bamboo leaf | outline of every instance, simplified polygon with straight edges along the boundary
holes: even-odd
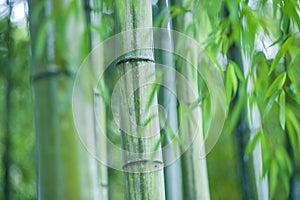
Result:
[[[299,145],[300,143],[300,125],[298,120],[293,111],[292,109],[291,111],[291,109],[287,107],[286,110],[286,114],[288,119],[293,127],[295,131],[295,135],[289,138],[298,138],[298,141],[297,141]],[[296,134],[298,134],[298,137],[297,136]]]
[[[290,161],[289,156],[286,151],[283,147],[280,147],[276,149],[276,154],[275,154],[279,169],[280,173],[278,174],[284,189],[286,196],[289,192],[289,178],[291,174],[292,170],[291,159]]]
[[[274,160],[271,165],[270,172],[270,195],[272,199],[275,193],[278,180],[277,178],[278,172],[278,167],[276,163],[275,162]]]
[[[153,119],[156,119],[154,118],[158,115],[154,114],[152,115],[146,119],[146,121],[142,124],[142,128],[143,126],[144,128],[148,126],[151,122]]]
[[[228,122],[228,126],[224,126],[226,127],[226,132],[232,132],[236,126],[240,117],[242,112],[243,106],[245,106],[246,98],[245,90],[245,86],[244,84],[242,85],[241,86],[239,90],[242,92],[239,92],[238,100],[235,105],[231,113],[230,118]]]
[[[226,81],[225,85],[226,89],[226,99],[228,104],[230,104],[232,96],[235,96],[238,88],[238,81],[235,72],[234,65],[231,63],[229,63],[227,68],[226,75]]]
[[[297,146],[297,141],[296,137],[297,137],[293,127],[292,123],[289,119],[288,117],[286,121],[287,132],[292,148],[295,153]]]
[[[273,16],[275,19],[277,11],[279,7],[278,6],[279,2],[280,4],[279,0],[273,0],[272,6],[273,10],[272,8],[273,12]]]
[[[257,143],[261,136],[262,132],[260,131],[256,133],[255,133],[254,137],[250,140],[246,148],[246,153],[244,153],[248,156],[252,153]]]
[[[289,37],[282,46],[280,50],[279,50],[272,63],[271,67],[269,71],[269,76],[275,68],[279,62],[281,58],[282,58],[289,48],[291,46],[293,39],[292,37]]]
[[[277,149],[281,152],[282,155],[283,163],[285,166],[287,170],[288,176],[290,177],[292,175],[293,171],[292,161],[286,149],[282,147],[282,148]]]
[[[233,92],[234,97],[236,93],[238,88],[238,82],[235,72],[234,68],[230,63],[229,67],[230,75],[232,81],[233,91]]]
[[[101,97],[104,101],[106,105],[109,105],[110,101],[110,95],[109,90],[107,86],[104,82],[97,84],[97,88],[99,92]]]
[[[165,139],[166,138],[165,134],[160,134],[159,140],[157,141],[153,147],[154,148],[150,151],[152,152],[156,152],[158,150]],[[153,162],[156,155],[155,153],[152,153],[150,159],[149,163],[150,162]]]
[[[288,196],[290,189],[289,177],[287,176],[283,173],[279,173],[280,178],[281,176],[282,183],[284,190],[284,194],[285,198],[288,198]]]
[[[172,128],[168,125],[166,124],[164,127],[165,132],[169,139],[172,141],[173,139],[177,141],[177,142],[181,142],[180,141],[177,136],[174,132]]]
[[[279,91],[276,91],[271,97],[268,102],[264,111],[263,118],[264,119],[265,119],[271,109],[279,94]]]
[[[263,170],[262,174],[264,178],[270,170],[271,164],[272,164],[272,160],[270,154],[270,152],[268,148],[268,145],[266,137],[263,132],[262,130],[261,139],[261,144],[263,155]]]
[[[298,102],[296,91],[295,86],[294,88],[294,84],[289,85],[291,86],[286,87],[286,92],[289,97],[297,102]]]
[[[296,23],[298,27],[299,29],[300,27],[300,21],[299,14],[298,14],[296,9],[298,8],[299,10],[299,2],[289,1],[285,1],[284,4],[283,8],[283,12],[296,22]]]
[[[271,94],[272,96],[274,92],[282,88],[286,80],[286,72],[285,72],[281,74],[274,80],[274,81],[269,88],[266,93],[265,99],[271,96]]]
[[[279,117],[280,123],[282,129],[285,130],[286,115],[285,113],[286,99],[286,95],[284,90],[282,90],[280,96],[280,101],[279,99],[280,103],[279,101],[280,105],[280,113]]]
[[[234,68],[235,73],[238,78],[240,81],[245,82],[245,79],[242,72],[241,71],[239,67],[235,62],[231,61],[230,62],[230,63]]]
[[[53,18],[53,16],[50,16],[45,19],[44,20],[39,31],[39,33],[38,35],[35,50],[36,48],[36,55],[37,59],[40,59],[43,54],[43,53],[45,49],[46,44],[47,30],[51,21]]]
[[[233,88],[232,83],[232,82],[230,78],[230,73],[228,69],[227,68],[226,75],[226,81],[225,85],[226,91],[226,95],[227,105],[229,105],[231,101],[232,91],[232,86]]]
[[[148,111],[151,107],[152,103],[153,105],[154,96],[155,98],[157,93],[160,88],[160,84],[154,84],[154,85],[151,91],[149,99],[146,106],[146,111]],[[163,78],[163,73],[159,74],[156,77],[156,83],[161,83],[161,82]]]
[[[170,7],[171,17],[173,18],[181,14],[183,14],[189,11],[189,10],[182,7],[176,6],[172,6]]]

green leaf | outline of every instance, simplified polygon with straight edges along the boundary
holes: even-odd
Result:
[[[154,114],[152,115],[146,119],[144,123],[142,125],[143,128],[147,127],[152,121],[152,120],[156,118],[157,114]]]
[[[270,194],[271,198],[273,198],[275,193],[278,180],[277,175],[278,177],[278,167],[276,162],[274,160],[271,164],[270,173]]]
[[[36,48],[36,55],[37,59],[40,59],[42,56],[45,49],[47,37],[47,31],[49,27],[50,23],[53,18],[53,15],[44,19],[44,21],[43,21],[40,29],[39,32],[38,36],[36,40],[37,40],[35,48]]]
[[[229,67],[230,75],[232,81],[233,91],[233,95],[235,95],[237,91],[238,87],[238,82],[235,72],[234,68],[230,63]]]
[[[174,132],[172,128],[167,124],[166,123],[164,127],[163,127],[168,139],[171,141],[174,139],[175,140],[178,142],[180,142],[179,138],[177,136]]]
[[[298,27],[299,29],[300,27],[300,21],[299,14],[297,12],[297,7],[299,12],[299,1],[284,1],[284,3],[283,10],[284,14],[288,15],[289,18],[293,19],[296,23]]]
[[[299,134],[298,135],[298,137],[296,135],[292,137],[294,137],[298,138],[298,145],[299,143],[300,145],[300,125],[298,120],[294,113],[295,112],[288,107],[286,107],[286,111],[287,119],[289,120],[295,131],[295,134]]]
[[[278,168],[280,172],[279,174],[278,174],[284,189],[285,194],[286,196],[289,192],[289,179],[291,175],[293,169],[292,168],[292,164],[288,154],[284,148],[282,147],[278,147],[280,148],[277,148],[275,156],[276,156],[276,160],[278,164]]]
[[[152,148],[151,153],[150,162],[153,162],[155,157],[157,154],[152,152],[156,152],[158,150],[165,139],[165,134],[161,134],[160,137],[160,138],[153,147],[153,150]]]
[[[150,107],[151,108],[154,98],[155,97],[156,97],[157,92],[160,88],[160,85],[159,84],[155,84],[153,87],[151,92],[150,95],[149,99],[146,106],[146,111],[149,111]]]
[[[239,91],[240,91],[237,99],[238,99],[236,103],[232,110],[228,121],[228,125],[226,126],[224,126],[226,130],[225,132],[229,132],[231,133],[235,128],[242,113],[242,110],[245,105],[246,99],[245,84],[241,84]]]
[[[293,150],[295,153],[297,146],[297,136],[294,130],[292,123],[288,117],[286,121],[287,132],[289,139],[290,142]]]
[[[262,130],[261,139],[261,144],[263,155],[263,170],[262,174],[264,178],[270,170],[271,165],[272,161],[272,156],[271,158],[270,152],[268,147],[268,143],[267,139],[265,135]]]
[[[231,61],[230,62],[229,64],[233,66],[234,68],[235,73],[240,81],[245,82],[245,80],[244,76],[239,67],[235,62]]]
[[[280,177],[281,177],[282,183],[284,190],[284,194],[285,198],[288,198],[289,193],[290,189],[289,177],[288,177],[283,173],[279,173]]]
[[[298,100],[297,101],[297,96],[295,88],[293,84],[289,85],[291,86],[286,87],[286,92],[290,98],[297,102]]]
[[[270,69],[269,74],[270,75],[275,68],[279,62],[281,58],[282,58],[289,48],[291,46],[293,39],[292,37],[289,37],[282,46],[280,50],[278,52],[273,61]]]
[[[260,131],[256,133],[255,133],[254,137],[250,140],[246,148],[246,155],[249,156],[253,151],[257,143],[261,136],[262,132]]]
[[[226,97],[227,105],[229,105],[231,101],[232,93],[232,86],[233,88],[232,83],[232,81],[230,79],[230,74],[229,69],[227,69],[226,74],[226,81],[225,85],[226,93]]]
[[[230,104],[232,96],[235,96],[238,88],[238,81],[235,72],[234,66],[230,63],[229,64],[226,73],[226,89],[226,93],[227,103]]]
[[[286,80],[286,72],[283,72],[283,73],[279,75],[271,85],[267,91],[266,94],[265,99],[271,96],[271,94],[272,96],[274,92],[282,88]]]
[[[284,163],[287,170],[288,175],[289,177],[291,176],[293,172],[293,168],[292,161],[290,157],[290,156],[285,148],[281,148],[278,150],[280,150],[282,155],[283,155],[284,162],[282,163]]]
[[[109,90],[107,86],[103,80],[102,82],[97,84],[97,88],[99,92],[101,97],[104,101],[106,105],[109,105],[110,103],[110,95]]]
[[[271,109],[279,94],[279,91],[276,91],[271,97],[268,102],[264,111],[263,118],[264,119],[265,119]]]
[[[172,19],[173,18],[181,14],[183,14],[189,11],[189,10],[182,7],[175,6],[171,6],[170,9]]]
[[[282,90],[280,96],[279,105],[280,103],[280,112],[279,115],[280,113],[279,117],[280,123],[282,129],[285,130],[286,115],[285,113],[286,99],[286,95],[284,90]]]

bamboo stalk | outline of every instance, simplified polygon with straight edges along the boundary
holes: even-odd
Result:
[[[33,79],[35,102],[35,123],[38,171],[37,178],[38,199],[90,199],[97,198],[95,179],[96,172],[92,165],[94,161],[88,154],[80,143],[74,131],[71,109],[71,95],[69,95],[73,85],[73,78],[69,70],[72,67],[66,65],[67,58],[61,52],[73,53],[77,51],[77,55],[72,58],[79,58],[78,47],[79,29],[82,25],[82,21],[77,19],[77,27],[71,25],[75,20],[71,17],[68,22],[62,26],[62,19],[57,15],[64,13],[64,8],[70,2],[50,1],[46,1],[42,11],[38,16],[33,16],[31,11],[31,30],[33,62]],[[37,39],[39,34],[46,34],[45,49],[39,50],[35,47],[42,44],[37,44]],[[30,6],[31,10],[35,10],[39,8],[41,2],[37,1],[30,1]],[[67,33],[72,27],[72,35],[78,36],[75,40],[69,37],[65,41],[61,37],[67,37]],[[44,21],[41,18],[48,20],[46,30],[42,29]],[[79,64],[74,60],[68,60],[72,63]],[[66,42],[66,46],[62,46],[62,42]]]
[[[148,200],[153,199],[164,199],[163,165],[161,151],[159,134],[154,132],[159,131],[158,111],[157,108],[152,109],[154,105],[157,105],[157,99],[156,92],[153,93],[153,87],[140,87],[146,81],[153,81],[155,78],[155,72],[152,49],[144,49],[131,52],[118,59],[116,66],[123,80],[119,87],[121,119],[120,117],[123,154],[123,166],[125,178],[125,193],[126,199]],[[139,28],[152,27],[152,22],[151,1],[145,0],[140,1],[136,0],[117,0],[117,12],[121,31],[128,31]],[[123,45],[126,47],[147,46],[153,45],[152,33],[146,38],[134,32],[124,33]],[[131,120],[137,125],[145,127],[136,130],[131,124]],[[154,117],[149,124],[145,125],[146,121],[152,116]],[[125,76],[126,72],[133,72],[129,75]],[[151,98],[151,93],[154,94],[154,98]],[[133,101],[129,100],[133,95]],[[152,112],[150,114],[149,107]]]
[[[107,154],[107,150],[106,139],[103,132],[102,131],[106,129],[106,123],[105,119],[106,115],[105,110],[105,105],[103,100],[98,90],[96,88],[94,91],[94,100],[95,128],[95,139],[96,155],[98,159],[100,156],[100,152],[103,156]],[[101,164],[98,160],[97,167],[97,176],[98,182],[100,189],[100,199],[103,200],[107,200],[108,198],[108,175],[107,168],[102,162]],[[107,159],[108,158],[101,158],[106,160],[100,160],[103,162],[107,162]],[[99,125],[98,123],[100,123],[100,127]]]
[[[200,159],[200,148],[204,141],[203,129],[202,124],[202,114],[202,109],[199,105],[189,111],[185,111],[181,110],[182,112],[179,118],[181,122],[180,126],[182,126],[183,134],[195,132],[195,130],[199,130],[196,135],[194,142],[192,138],[186,138],[186,142],[193,141],[193,143],[189,149],[183,154],[182,159],[183,190],[183,195],[185,199],[210,199],[206,160],[206,158]],[[186,77],[190,84],[193,90],[188,90],[184,88],[179,83],[177,90],[180,96],[184,96],[189,99],[193,99],[193,91],[199,91],[198,84],[198,73],[196,69],[191,65],[197,66],[197,59],[193,53],[187,53],[187,54],[186,57],[195,62],[190,64],[188,63],[180,64],[180,61],[175,65],[180,68],[178,68],[180,73]],[[177,16],[175,29],[184,33],[186,29],[193,21],[193,17],[191,13],[186,13],[181,17]],[[181,1],[174,0],[172,4],[179,6],[183,6],[187,9],[192,10],[194,5],[194,4],[188,1]],[[185,44],[184,48],[186,52],[190,49],[189,44]],[[200,94],[198,93],[195,99],[199,99]],[[191,108],[192,105],[187,103],[187,106]]]
[[[11,187],[10,174],[11,156],[10,152],[11,148],[11,103],[12,97],[11,99],[12,93],[12,84],[10,80],[7,80],[6,92],[6,96],[5,101],[6,101],[5,105],[6,115],[6,126],[5,137],[4,142],[5,146],[3,154],[3,158],[4,170],[5,170],[4,175],[4,182],[3,180],[4,188],[4,198],[6,199],[10,199],[11,193]]]
[[[166,112],[167,117],[166,122],[164,125],[165,126],[161,133],[164,137],[163,145],[167,145],[172,141],[172,136],[178,136],[178,122],[177,103],[176,94],[174,94],[168,89],[161,87],[159,95],[159,103],[162,104]],[[168,166],[164,168],[164,173],[165,187],[166,199],[171,200],[178,200],[183,199],[182,188],[181,160],[179,159]],[[167,29],[168,29],[168,34],[162,35],[159,39],[162,44],[165,48],[170,50],[174,49],[173,45],[172,28],[172,22],[170,14],[171,13],[167,10],[170,9],[170,0],[163,0],[158,2],[158,10],[158,14],[165,13],[163,17],[167,21],[160,26]],[[159,51],[155,56],[157,62],[172,68],[175,68],[174,55],[171,53],[163,51]],[[168,70],[168,74],[165,70],[163,77],[164,84],[176,88],[176,76],[175,71]],[[163,152],[163,158],[166,159],[174,156],[176,152],[180,152],[180,148],[178,144],[172,148],[166,149]],[[171,135],[167,133],[171,130],[173,134]]]
[[[94,116],[95,138],[95,146],[96,156],[99,160],[100,155],[107,155],[107,149],[106,139],[104,135],[106,134],[106,113],[105,102],[98,89],[95,86],[94,93]],[[89,1],[85,1],[87,10],[86,11],[87,24],[98,28],[101,24],[102,12],[102,1]],[[99,188],[100,196],[100,200],[108,200],[108,176],[107,167],[103,164],[107,163],[107,158],[101,158],[106,160],[97,161],[97,176]],[[99,59],[101,52],[97,46],[101,43],[101,38],[100,34],[90,29],[89,34],[90,42],[89,40],[90,45],[89,50],[92,51],[95,47],[94,53],[91,54],[91,62],[93,67],[99,66],[103,66],[103,60]],[[104,87],[105,84],[102,78],[100,82],[100,87]]]
[[[7,40],[1,41],[1,46],[2,44],[6,48],[7,54],[3,57],[3,61],[6,65],[5,73],[6,83],[6,89],[4,109],[6,111],[5,114],[5,131],[4,141],[3,164],[4,173],[3,178],[3,185],[4,199],[10,199],[11,197],[11,182],[10,177],[11,155],[11,122],[12,124],[11,117],[11,108],[13,84],[11,79],[12,79],[10,62],[11,56],[11,40],[10,36],[11,32],[11,26],[10,19],[12,6],[10,0],[6,0],[6,5],[2,4],[4,13],[7,8],[8,12],[6,17],[7,23],[6,28],[4,34],[4,38]]]
[[[243,193],[244,199],[259,199],[257,200],[269,199],[268,188],[268,183],[267,178],[262,178],[263,168],[262,152],[260,140],[257,143],[252,153],[251,159],[247,160],[245,158],[246,145],[262,127],[261,123],[259,110],[256,102],[251,103],[250,99],[251,97],[247,96],[246,101],[247,101],[243,108],[236,130],[237,154]],[[249,78],[251,77],[250,70],[247,70],[251,64],[249,60],[245,57],[250,57],[248,52],[238,47],[240,46],[236,43],[230,47],[228,53],[229,58],[236,62],[241,69],[244,72],[245,80],[248,80],[247,87],[253,88],[254,86],[253,79]],[[228,11],[226,7],[224,7],[224,17],[228,17]],[[254,91],[247,91],[247,93],[251,93]],[[238,90],[238,94],[242,91]],[[242,31],[240,34],[243,35]],[[243,87],[242,89],[247,89]]]

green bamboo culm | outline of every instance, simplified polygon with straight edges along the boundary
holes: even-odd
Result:
[[[202,107],[191,105],[196,102],[191,103],[185,103],[179,107],[179,119],[181,130],[180,134],[187,136],[183,142],[185,146],[191,143],[191,145],[183,154],[181,158],[182,171],[183,193],[184,199],[191,200],[203,200],[201,199],[209,200],[210,198],[206,159],[204,158],[200,158],[200,154],[201,146],[204,141],[204,136],[202,124],[204,119],[202,117]],[[191,64],[178,59],[176,65],[177,70],[189,81],[192,90],[183,87],[183,84],[177,84],[177,92],[179,96],[183,96],[190,100],[194,99],[193,91],[197,91],[196,98],[198,100],[200,96],[200,92],[198,87],[199,75],[196,67],[198,66],[197,55],[189,49],[192,47],[187,44],[178,44],[181,45],[174,48],[180,48],[184,52],[186,52],[186,57],[193,61]],[[175,29],[192,37],[194,37],[193,32],[189,27],[193,27],[193,13],[189,12],[185,12],[185,13],[176,17],[173,24]],[[196,3],[186,0],[181,1],[177,0],[172,0],[172,4],[188,10],[192,10]],[[195,138],[190,138],[188,133],[192,133],[195,132]]]
[[[146,81],[151,81],[155,80],[155,69],[153,51],[152,49],[143,49],[130,52],[120,58],[117,62],[116,66],[120,74],[123,78],[119,88],[120,102],[119,101],[121,115],[120,120],[123,154],[123,164],[125,184],[125,197],[129,200],[149,200],[156,199],[160,200],[165,199],[164,188],[163,164],[160,143],[159,129],[158,110],[154,105],[157,105],[157,95],[152,86],[140,87]],[[120,31],[130,31],[139,28],[152,27],[152,2],[147,0],[116,0],[119,27]],[[149,47],[153,46],[153,37],[151,33],[145,35],[134,32],[124,33],[122,41],[125,48],[132,47],[132,48],[141,47]],[[135,128],[130,124],[134,123],[142,128]],[[131,75],[126,75],[127,71]]]
[[[262,152],[260,138],[249,156],[246,153],[246,146],[262,128],[261,116],[258,107],[257,102],[252,98],[254,91],[249,89],[248,88],[253,88],[256,80],[254,73],[255,69],[248,70],[247,68],[251,65],[251,61],[244,57],[251,57],[251,50],[242,47],[243,45],[239,45],[239,41],[236,41],[229,47],[227,55],[229,59],[235,62],[244,73],[245,80],[248,80],[247,85],[248,85],[247,91],[248,95],[245,98],[242,94],[246,89],[245,84],[239,81],[239,87],[238,94],[234,101],[235,102],[239,101],[240,96],[244,99],[245,104],[243,105],[238,124],[235,131],[235,136],[237,148],[237,159],[239,170],[243,194],[244,199],[269,199],[268,182],[266,178],[262,176],[263,172]],[[248,30],[239,32],[241,36],[241,43],[245,46],[249,40]],[[230,12],[234,13],[234,10],[229,10],[229,7],[224,4],[223,7],[223,18],[228,17]],[[235,12],[238,12],[238,4],[235,10]],[[245,155],[251,158],[245,159]],[[252,28],[246,26],[246,29]]]
[[[4,143],[3,160],[2,158],[4,171],[3,180],[3,195],[4,199],[11,199],[11,183],[10,176],[11,154],[11,132],[12,118],[11,111],[13,83],[12,82],[11,67],[10,61],[11,57],[10,55],[12,50],[10,46],[11,42],[10,34],[11,30],[11,25],[10,21],[11,9],[10,1],[7,0],[7,2],[2,2],[0,5],[1,10],[0,13],[1,18],[0,19],[1,26],[0,31],[0,47],[2,51],[0,55],[0,62],[1,66],[7,66],[0,71],[4,74],[4,76],[6,83],[5,102],[4,106],[5,114],[5,133],[3,139]]]
[[[161,87],[159,91],[159,102],[164,108],[166,112],[166,121],[162,130],[161,134],[164,139],[163,144],[162,142],[163,147],[171,143],[174,136],[178,136],[178,116],[177,109],[178,105],[176,95],[165,87]],[[164,169],[165,191],[167,200],[183,200],[182,187],[182,180],[181,163],[181,159],[177,159],[175,162],[170,165],[165,167]],[[165,49],[173,49],[172,25],[172,20],[170,10],[171,3],[170,0],[161,0],[157,2],[157,4],[153,5],[154,11],[154,19],[158,20],[165,19],[161,21],[160,27],[165,28],[168,32],[168,34],[161,35],[161,37],[157,39]],[[176,88],[176,80],[174,55],[169,52],[156,50],[155,55],[155,59],[157,63],[160,63],[174,69],[165,71],[163,75],[163,84]],[[180,152],[180,148],[179,145],[173,145],[173,148],[166,148],[163,152],[163,158],[166,159],[173,157],[176,157],[176,153]]]
[[[87,24],[90,28],[88,29],[89,41],[89,51],[93,51],[89,58],[91,63],[93,67],[103,67],[103,61],[100,56],[102,52],[99,46],[98,46],[102,40],[100,33],[90,27],[99,27],[100,27],[102,20],[102,10],[103,2],[98,0],[85,0],[85,11]],[[105,135],[106,133],[106,109],[104,99],[96,85],[94,91],[94,100],[93,105],[94,115],[95,147],[95,156],[99,159],[101,154],[107,156],[107,147]],[[107,167],[99,161],[96,163],[97,171],[97,179],[99,190],[100,200],[108,200],[108,174]],[[99,84],[101,88],[105,87],[105,83],[102,78]],[[102,162],[106,163],[107,158],[103,156]]]
[[[67,23],[61,15],[66,14],[66,7],[74,4],[77,10],[78,1],[38,1],[30,1],[30,12],[32,47],[32,78],[34,91],[35,105],[35,120],[37,163],[37,199],[56,199],[56,200],[69,199],[77,200],[82,199],[94,199],[98,198],[96,181],[96,167],[92,167],[95,161],[87,152],[76,136],[71,109],[71,97],[73,86],[74,77],[72,71],[79,65],[80,51],[81,49],[79,43],[84,24],[82,12],[76,17],[69,14]],[[45,35],[45,40],[40,39],[41,35]],[[73,58],[68,60],[69,56]],[[93,121],[93,115],[90,121]]]

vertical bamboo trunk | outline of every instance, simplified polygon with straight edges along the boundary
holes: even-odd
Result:
[[[249,172],[248,165],[244,162],[245,148],[247,141],[245,133],[249,132],[248,131],[247,128],[247,124],[245,124],[245,118],[244,120],[245,113],[245,109],[243,109],[241,113],[242,113],[237,126],[235,130],[236,150],[237,158],[238,172],[240,179],[241,187],[244,200],[248,200],[252,198],[252,190],[250,182],[250,177]],[[229,59],[233,60],[241,69],[242,67],[242,61],[240,49],[238,48],[237,44],[234,43],[229,49],[228,51],[228,55]],[[225,18],[229,16],[229,11],[224,3],[223,8],[223,18]],[[238,100],[234,99],[233,101],[234,103]],[[240,95],[237,94],[238,98]],[[238,86],[241,88],[241,85]],[[239,94],[239,89],[238,92]]]
[[[184,127],[182,134],[192,132],[198,129],[199,130],[196,134],[195,139],[193,143],[189,149],[183,154],[182,159],[183,190],[183,195],[185,199],[210,199],[209,187],[207,171],[206,160],[205,158],[200,159],[200,148],[203,143],[204,139],[202,123],[202,113],[202,109],[199,105],[190,111],[184,112],[179,117],[181,122],[180,126]],[[194,91],[199,91],[198,84],[198,73],[196,69],[192,67],[192,65],[197,66],[197,60],[196,56],[191,53],[186,55],[188,57],[195,62],[193,64],[185,63],[181,66],[177,63],[180,73],[186,77]],[[191,12],[186,12],[182,18],[178,17],[175,29],[184,33],[188,26],[193,23],[193,16]],[[193,99],[193,94],[191,90],[187,90],[186,88],[182,88],[180,84],[179,85],[177,91],[182,96]],[[189,1],[182,1],[182,5],[179,1],[173,0],[174,4],[179,6],[183,6],[187,9],[193,10],[194,3],[189,3]],[[188,52],[189,46],[187,43],[183,48],[184,49]],[[195,99],[199,99],[200,94],[198,93]],[[193,140],[192,138],[187,138],[187,142]],[[188,105],[186,106],[190,107],[193,105]],[[187,113],[191,111],[191,115]]]
[[[98,159],[101,152],[102,156],[107,154],[107,151],[106,138],[102,135],[105,134],[106,125],[105,116],[105,104],[98,90],[96,89],[95,88],[94,95],[94,100],[95,128],[95,139],[96,155]],[[97,176],[100,193],[100,199],[103,200],[108,200],[108,175],[107,168],[103,163],[99,162],[97,164]],[[100,160],[104,163],[106,161]]]
[[[167,120],[166,118],[165,128],[161,131],[165,139],[164,140],[163,145],[167,145],[172,141],[172,137],[176,135],[178,136],[178,125],[177,100],[176,94],[174,94],[168,89],[163,86],[160,90],[160,94],[159,103],[162,104],[166,112]],[[180,200],[183,198],[182,189],[182,181],[181,164],[181,160],[179,159],[164,169],[165,191],[167,200]],[[172,31],[172,22],[170,12],[166,10],[170,8],[170,0],[162,0],[158,2],[158,12],[161,13],[165,12],[164,18],[167,19],[166,22],[161,25],[162,28],[166,28],[168,30],[168,34],[163,35],[159,38],[160,42],[165,49],[173,49],[173,39],[171,29]],[[173,56],[172,52],[161,51],[155,56],[158,62],[171,68],[175,68],[174,56]],[[176,88],[176,75],[173,70],[169,70],[164,72],[163,81],[164,85],[167,85],[171,87]],[[175,157],[175,154],[181,150],[178,144],[172,148],[166,149],[163,152],[163,158],[165,159]],[[173,135],[170,135],[170,129]]]
[[[106,111],[105,104],[104,100],[96,86],[95,85],[94,94],[94,116],[95,136],[95,140],[96,156],[99,160],[100,155],[107,155],[107,149],[106,139],[104,135],[106,134]],[[93,0],[93,1],[86,0],[86,8],[89,8],[86,10],[87,24],[98,28],[101,25],[102,9],[102,1]],[[107,163],[102,159],[100,163],[98,160],[97,167],[97,176],[100,195],[100,200],[108,200],[108,179],[107,168],[102,162]],[[101,41],[100,33],[94,30],[90,29],[89,34],[90,42],[89,40],[90,46],[90,50],[91,52],[94,48],[94,52],[91,56],[91,60],[92,66],[103,66],[103,61],[99,58],[104,56],[99,54],[104,51],[100,51],[98,46]],[[104,81],[102,78],[100,82],[100,87],[104,88]],[[106,159],[107,158],[101,158]]]
[[[0,33],[3,39],[0,42],[1,48],[3,52],[3,55],[1,55],[1,62],[5,68],[3,69],[5,76],[4,76],[6,83],[5,102],[4,106],[5,114],[5,125],[4,123],[5,129],[4,141],[3,162],[3,167],[4,171],[3,180],[3,193],[4,199],[10,199],[11,193],[10,171],[11,159],[11,105],[13,84],[12,83],[11,76],[10,55],[11,48],[10,47],[11,40],[10,35],[11,25],[10,20],[11,10],[11,6],[9,1],[0,5],[1,11],[4,13],[0,13],[3,18],[4,23],[2,22],[1,32]]]
[[[262,177],[263,175],[263,163],[262,152],[261,143],[260,139],[259,139],[252,153],[252,158],[251,167],[254,172],[254,176],[256,189],[256,198],[259,200],[269,199],[268,182],[268,178],[266,177]],[[260,114],[257,103],[255,102],[251,102],[250,97],[248,97],[247,101],[247,105],[246,112],[248,117],[247,119],[249,128],[250,136],[250,140],[252,140],[256,133],[261,129],[262,129]],[[250,88],[254,88],[254,83],[253,83],[249,73],[245,78],[249,80],[248,84]],[[253,93],[253,91],[247,91],[249,94]],[[245,62],[244,66],[247,65]]]
[[[139,49],[125,55],[118,60],[116,66],[121,76],[122,82],[119,89],[120,97],[120,107],[121,119],[120,117],[123,153],[123,166],[125,178],[125,193],[126,199],[148,200],[153,199],[165,199],[163,177],[163,166],[160,143],[159,131],[158,110],[153,106],[157,105],[157,99],[156,92],[152,86],[141,87],[145,81],[153,81],[155,78],[155,73],[153,53],[153,49]],[[117,12],[121,31],[129,31],[138,28],[152,27],[152,18],[151,1],[145,0],[140,1],[136,0],[117,0]],[[153,46],[152,32],[145,35],[134,33],[124,33],[123,43],[124,47]],[[132,122],[139,126],[144,126],[140,128],[135,128],[131,126]],[[146,123],[152,115],[151,123]],[[133,72],[126,76],[126,72]],[[151,99],[151,93],[155,95]]]
[[[250,171],[249,166],[244,160],[245,154],[245,148],[247,144],[247,140],[246,133],[249,133],[245,119],[245,108],[244,110],[243,108],[242,113],[235,131],[235,138],[237,147],[236,147],[238,170],[242,189],[243,193],[243,198],[246,200],[252,199],[253,197],[253,188],[251,182],[251,176],[249,172]],[[236,45],[233,45],[229,50],[229,57],[240,66],[242,66],[241,55],[239,50]],[[236,101],[235,99],[234,102]]]
[[[253,151],[250,159],[246,160],[245,157],[245,151],[247,143],[251,140],[258,131],[262,128],[259,110],[256,102],[251,102],[250,99],[251,97],[248,96],[238,123],[236,130],[237,154],[243,193],[244,199],[259,199],[257,200],[269,199],[268,188],[268,183],[267,178],[262,178],[263,170],[263,164],[261,144],[260,141],[258,141]],[[250,72],[251,64],[249,52],[239,48],[237,44],[233,44],[229,49],[228,55],[230,59],[237,63],[240,68],[244,72],[245,80],[248,80],[247,86],[247,93],[253,94],[248,88],[254,88],[254,84]],[[224,9],[224,17],[228,17],[228,11],[226,7]],[[243,32],[240,33],[243,35]]]
[[[10,80],[7,80],[6,90],[5,107],[6,112],[5,115],[6,121],[5,126],[6,130],[5,131],[5,135],[4,144],[5,146],[3,154],[4,174],[4,182],[3,180],[4,188],[4,198],[6,199],[10,199],[11,193],[11,186],[10,175],[11,157],[11,153],[10,155],[11,147],[11,103],[12,97],[11,99],[12,93],[12,84]]]
[[[94,161],[88,154],[80,143],[76,135],[73,125],[73,120],[71,112],[71,94],[73,83],[72,73],[66,69],[75,66],[68,66],[65,62],[67,58],[63,52],[69,52],[68,56],[73,56],[69,63],[78,64],[79,54],[80,49],[78,43],[80,40],[80,27],[82,27],[82,21],[80,17],[76,19],[77,23],[75,27],[74,18],[69,18],[69,23],[63,24],[59,15],[64,13],[64,6],[69,5],[70,1],[46,1],[41,12],[35,16],[32,15],[40,6],[42,2],[36,1],[31,1],[31,28],[33,63],[33,77],[35,104],[35,120],[38,170],[37,179],[38,199],[92,199],[97,198],[97,190],[95,177],[96,173],[96,168],[91,167]],[[37,39],[42,34],[46,34],[46,39],[37,43]],[[45,42],[45,49],[37,49],[42,42]],[[43,30],[44,20],[50,20],[46,24],[46,30]],[[68,36],[69,32],[72,32],[72,37]],[[61,43],[66,42],[66,47]],[[62,37],[66,37],[65,41]]]
[[[293,171],[294,171],[290,180],[290,193],[288,199],[291,200],[298,200],[300,197],[300,175],[299,171],[300,167],[296,160],[299,159],[295,156],[296,154],[293,150],[291,140],[290,140],[288,131],[286,128],[287,138],[287,150],[290,157],[292,161],[293,167]],[[283,26],[282,32],[286,37],[289,33],[290,35],[290,27],[292,22],[290,21],[288,21],[286,26]],[[288,67],[291,61],[290,56],[286,55],[284,61],[284,63],[286,71],[288,70]],[[285,16],[283,12],[282,14],[282,18]],[[285,53],[288,54],[289,54],[289,52]]]

